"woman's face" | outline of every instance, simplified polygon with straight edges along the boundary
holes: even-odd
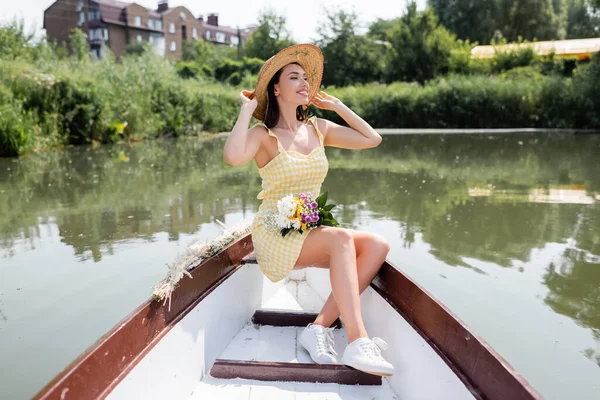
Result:
[[[274,87],[275,94],[280,102],[286,102],[291,103],[295,106],[302,105],[307,105],[309,100],[308,96],[309,90],[309,84],[305,73],[302,67],[296,64],[288,64],[283,69],[278,82]]]

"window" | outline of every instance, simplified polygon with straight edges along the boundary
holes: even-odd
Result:
[[[154,29],[154,20],[150,19],[148,19],[148,26],[150,29]]]
[[[237,36],[231,36],[230,38],[231,44],[236,45],[236,46],[239,45],[239,37]]]
[[[155,20],[155,29],[160,30],[164,29],[163,28],[163,25],[161,20]]]
[[[175,33],[176,31],[175,25],[174,23],[170,23],[169,28],[169,33]]]
[[[151,44],[154,52],[159,55],[164,57],[165,53],[165,39],[163,34],[162,33],[158,33],[150,32],[149,35],[149,41]]]
[[[108,41],[108,29],[104,28],[106,29],[103,29],[103,36],[105,41]]]
[[[216,41],[222,43],[226,42],[225,41],[225,34],[221,32],[217,32],[216,35]]]
[[[138,43],[142,42],[142,39],[143,41],[142,35],[137,35],[137,36],[136,38]]]
[[[79,15],[79,26],[83,25],[85,22],[85,15],[83,11],[81,11]]]
[[[205,36],[207,40],[210,40],[211,38],[211,31],[209,30],[207,30]]]
[[[91,21],[96,21],[100,20],[100,11],[98,10],[94,10],[96,11],[89,11],[88,14],[88,20]]]
[[[192,37],[193,39],[197,39],[198,37],[197,30],[198,29],[194,27],[193,29],[192,27]]]
[[[175,41],[171,41],[170,46],[170,50],[173,52],[175,52],[177,48],[176,42]]]
[[[183,20],[187,19],[186,18],[186,16],[184,12],[182,12],[184,11],[180,12],[180,18]]]
[[[141,26],[142,22],[141,24],[141,17],[139,16],[135,16],[134,19],[134,25],[137,26]]]

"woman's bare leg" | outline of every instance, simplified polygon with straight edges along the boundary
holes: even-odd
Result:
[[[332,290],[347,330],[349,341],[368,336],[361,316],[358,277],[356,265],[356,253],[352,233],[346,229],[330,227],[319,227],[310,231],[308,236],[305,240],[300,254],[297,261],[296,266],[304,266],[311,265],[328,260]]]
[[[362,232],[353,232],[355,248],[357,253],[356,262],[359,287],[359,294],[363,292],[370,284],[381,267],[386,258],[390,248],[389,243],[379,236],[370,233]],[[320,325],[328,327],[341,315],[333,293],[331,293],[320,312],[314,323]],[[323,262],[312,266],[320,268],[329,268],[328,262]]]

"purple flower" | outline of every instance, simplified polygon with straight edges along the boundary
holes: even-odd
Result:
[[[319,220],[319,216],[317,215],[313,217],[312,221],[314,222],[318,222]]]
[[[318,203],[314,201],[310,204],[310,207],[314,209],[318,207]]]
[[[302,193],[297,196],[301,199],[305,199],[306,198],[306,194]]]

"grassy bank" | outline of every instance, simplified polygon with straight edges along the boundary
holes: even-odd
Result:
[[[12,156],[68,144],[107,143],[144,140],[164,136],[186,136],[230,130],[236,120],[239,109],[238,93],[243,88],[251,88],[257,79],[255,75],[242,76],[233,84],[230,79],[226,83],[209,76],[186,78],[181,73],[181,66],[145,51],[142,55],[124,57],[117,63],[112,57],[94,62],[83,52],[68,56],[47,45],[38,45],[27,52],[0,59],[0,156]],[[596,56],[590,63],[577,66],[572,74],[548,73],[535,66],[517,67],[507,71],[457,74],[436,78],[424,84],[398,82],[388,85],[371,83],[359,86],[328,89],[376,128],[600,128],[600,57]],[[314,110],[317,114],[341,122],[339,116]]]

